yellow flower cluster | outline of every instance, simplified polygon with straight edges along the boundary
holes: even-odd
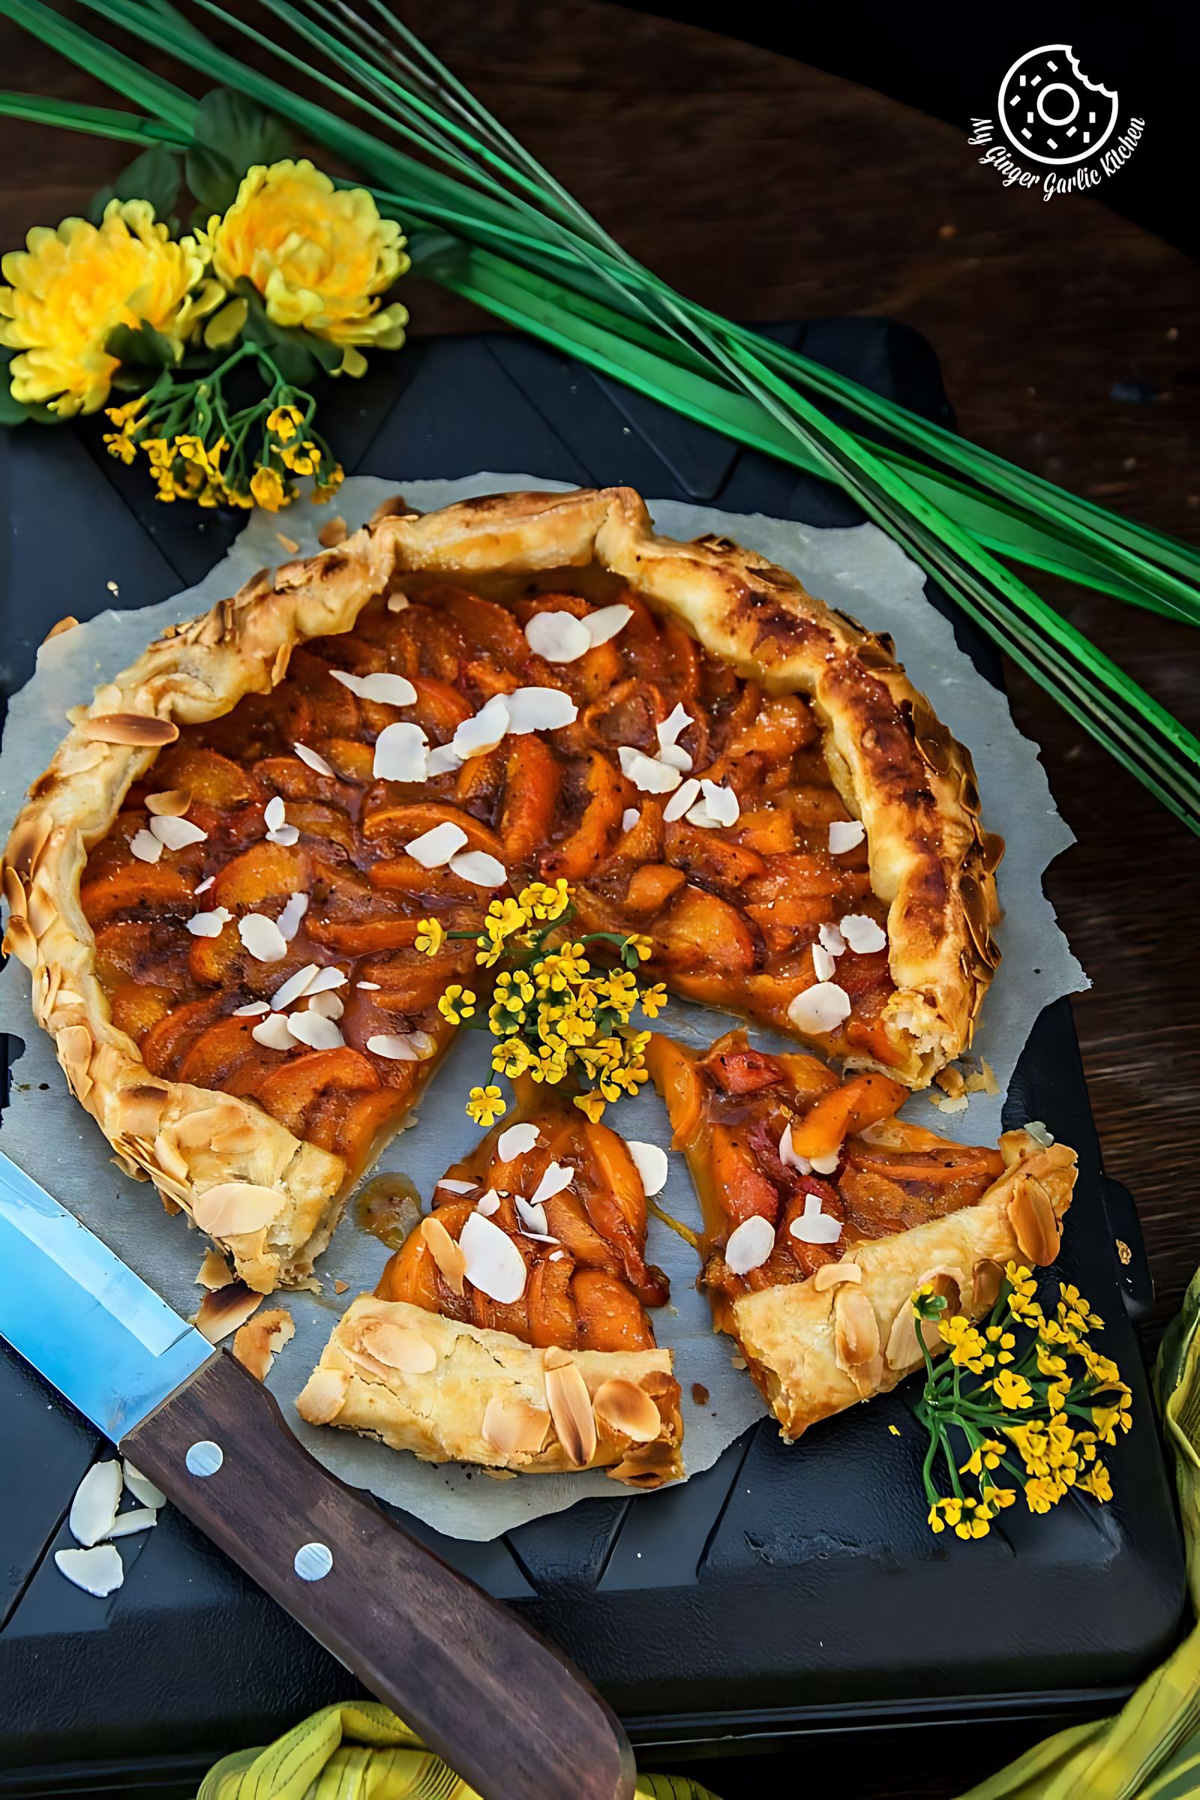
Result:
[[[988,1324],[979,1327],[961,1315],[945,1318],[946,1303],[927,1283],[913,1298],[917,1320],[933,1320],[947,1355],[942,1366],[927,1358],[928,1380],[918,1413],[944,1454],[951,1426],[965,1437],[969,1453],[961,1466],[948,1468],[954,1493],[940,1498],[926,1473],[930,1528],[937,1534],[949,1528],[964,1539],[985,1536],[996,1513],[1016,1501],[1016,1486],[999,1487],[993,1473],[1004,1468],[1019,1484],[1030,1512],[1046,1513],[1072,1489],[1104,1502],[1112,1497],[1111,1479],[1096,1450],[1131,1428],[1131,1395],[1115,1363],[1094,1349],[1086,1335],[1104,1325],[1075,1287],[1061,1283],[1056,1309],[1049,1315],[1036,1298],[1036,1279],[1028,1268],[1009,1262],[1001,1294]],[[1019,1353],[1015,1325],[1034,1333],[1030,1343]],[[983,1379],[969,1391],[961,1386],[964,1371]],[[978,1494],[965,1494],[960,1476],[974,1480]]]

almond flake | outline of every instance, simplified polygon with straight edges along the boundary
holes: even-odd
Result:
[[[192,1321],[199,1332],[210,1342],[215,1344],[244,1325],[261,1304],[264,1296],[250,1288],[242,1280],[235,1280],[219,1288],[206,1292]]]
[[[394,1034],[378,1034],[366,1039],[366,1050],[387,1060],[408,1061],[420,1060],[409,1036]]]
[[[309,908],[309,896],[301,892],[293,892],[285,905],[276,922],[283,937],[290,943],[294,938],[301,922]]]
[[[558,688],[540,686],[521,687],[505,697],[510,719],[508,730],[515,735],[524,735],[537,730],[553,730],[562,728],[574,723],[578,715],[578,708],[569,695]]]
[[[298,970],[281,984],[272,997],[272,1006],[276,1013],[280,1013],[293,1002],[307,994],[321,973],[320,967],[315,963],[308,963]]]
[[[679,770],[633,747],[621,746],[617,751],[622,772],[640,791],[652,793],[669,793],[680,787],[681,775]]]
[[[690,754],[681,745],[669,744],[661,747],[658,753],[657,760],[686,774],[690,773],[693,766],[693,760]]]
[[[466,1266],[465,1255],[458,1242],[452,1238],[442,1222],[435,1216],[431,1215],[424,1218],[419,1228],[424,1242],[443,1278],[458,1297],[463,1293]]]
[[[189,790],[179,789],[150,794],[146,795],[146,806],[149,813],[157,815],[182,817],[188,811],[192,798]]]
[[[812,1172],[822,1175],[829,1175],[835,1173],[840,1159],[841,1153],[840,1148],[820,1156],[812,1157],[811,1162]]]
[[[199,896],[208,891],[213,885],[215,880],[215,876],[210,876],[198,884],[193,891],[195,896]]]
[[[262,914],[250,913],[240,920],[238,926],[240,940],[247,951],[256,960],[267,964],[284,960],[288,953],[288,944],[276,922]]]
[[[832,1031],[851,1014],[851,1003],[848,994],[835,983],[821,982],[797,994],[788,1007],[787,1016],[796,1029],[806,1034],[824,1034]]]
[[[208,833],[184,818],[167,815],[153,815],[150,820],[149,832],[169,850],[177,850],[206,840]]]
[[[824,1264],[816,1271],[812,1279],[815,1290],[821,1292],[846,1283],[860,1284],[862,1280],[862,1269],[856,1262],[843,1260],[839,1262]]]
[[[508,872],[498,859],[485,852],[477,851],[467,851],[452,855],[449,865],[451,872],[459,878],[486,889],[494,889],[507,884]]]
[[[775,1231],[770,1221],[761,1215],[752,1215],[736,1227],[727,1240],[724,1254],[726,1265],[734,1275],[743,1275],[761,1266],[771,1254],[775,1243]]]
[[[346,1371],[328,1368],[317,1368],[295,1400],[297,1409],[306,1422],[315,1425],[329,1424],[342,1408],[349,1389],[351,1377]]]
[[[364,980],[360,980],[355,983],[357,989],[368,991],[380,991],[381,987],[380,983]]]
[[[531,649],[550,663],[560,664],[575,662],[593,648],[593,640],[586,624],[569,612],[547,610],[534,613],[525,626],[525,635]]]
[[[534,1205],[540,1205],[569,1187],[574,1179],[575,1172],[572,1167],[552,1161],[539,1182],[530,1202]]]
[[[450,745],[443,747],[461,762],[486,753],[495,748],[509,732],[510,716],[506,696],[496,694],[475,714],[457,727]]]
[[[865,839],[866,834],[864,825],[858,819],[849,821],[832,821],[829,826],[828,837],[828,846],[831,854],[837,855],[844,854],[860,845]]]
[[[397,722],[387,726],[377,739],[374,748],[373,772],[374,778],[409,783],[425,781],[428,771],[428,745],[424,731],[414,723]]]
[[[502,1161],[508,1161],[519,1155],[525,1154],[540,1142],[540,1132],[537,1126],[529,1122],[517,1122],[506,1128],[497,1139],[496,1151]]]
[[[443,1177],[435,1185],[439,1188],[444,1188],[451,1192],[462,1194],[473,1192],[479,1183],[448,1177]]]
[[[127,1460],[123,1460],[123,1480],[125,1489],[146,1508],[158,1509],[166,1504],[166,1496],[159,1488]]]
[[[331,1021],[340,1019],[344,1013],[344,1001],[334,992],[310,992],[306,997],[306,1006],[308,1011]]]
[[[699,780],[692,778],[685,780],[682,784],[666,803],[663,809],[663,818],[665,823],[673,823],[688,813],[700,796],[701,788]]]
[[[489,1218],[499,1209],[501,1203],[499,1193],[493,1188],[489,1188],[479,1198],[476,1203],[477,1210]],[[449,1183],[444,1181],[437,1184],[442,1187],[453,1188],[463,1187],[469,1191],[468,1184]]]
[[[836,959],[819,943],[815,943],[812,947],[812,958],[813,968],[819,982],[828,982],[832,980],[836,972]]]
[[[124,1566],[118,1550],[112,1544],[103,1544],[93,1548],[55,1551],[54,1560],[60,1573],[77,1587],[96,1597],[105,1597],[120,1587],[124,1579]]]
[[[285,824],[277,828],[267,831],[265,835],[268,841],[282,846],[290,847],[299,841],[300,831],[295,825]]]
[[[426,1337],[417,1329],[400,1325],[386,1318],[374,1317],[363,1324],[361,1334],[362,1347],[377,1361],[402,1373],[415,1374],[429,1373],[438,1365],[438,1353]]]
[[[640,821],[641,814],[636,808],[628,808],[623,812],[621,823],[622,831],[627,833],[633,830]],[[664,819],[666,814],[664,809]]]
[[[340,1028],[334,1020],[310,1009],[299,1013],[292,1013],[287,1022],[289,1032],[294,1039],[314,1050],[328,1050],[343,1047],[344,1041]]]
[[[652,1198],[661,1192],[667,1181],[669,1166],[666,1152],[658,1145],[647,1142],[628,1140],[625,1145],[637,1170],[646,1198]]]
[[[265,1047],[282,1052],[286,1052],[294,1047],[296,1041],[292,1034],[288,1018],[281,1013],[271,1012],[268,1017],[252,1028],[251,1035],[254,1040]]]
[[[818,937],[820,944],[829,954],[835,958],[845,953],[847,947],[846,942],[836,925],[831,923],[821,925],[818,932]]]
[[[235,1181],[217,1184],[197,1196],[191,1212],[198,1227],[212,1237],[225,1238],[262,1230],[275,1219],[287,1204],[287,1196],[281,1190],[256,1184]]]
[[[194,936],[213,939],[219,937],[225,925],[232,920],[233,914],[223,906],[211,911],[197,913],[186,921],[186,929]]]
[[[340,670],[330,670],[330,675],[358,697],[374,703],[397,706],[408,706],[414,704],[417,698],[416,689],[408,679],[398,674],[383,672],[372,673],[362,677]]]
[[[517,1195],[515,1199],[516,1211],[528,1233],[536,1234],[550,1241],[558,1241],[549,1237],[547,1216],[543,1205],[533,1203]]]
[[[550,1424],[550,1414],[544,1409],[535,1407],[515,1394],[493,1393],[486,1406],[480,1428],[481,1436],[489,1446],[503,1456],[536,1456],[542,1449]]]
[[[194,1282],[210,1291],[231,1285],[234,1279],[229,1265],[224,1256],[211,1245],[206,1251]]]
[[[137,831],[129,841],[129,846],[132,856],[149,864],[157,863],[161,856],[164,847],[162,841],[143,828]]]
[[[332,767],[324,758],[304,744],[294,743],[293,748],[294,752],[299,759],[315,772],[326,777],[334,777],[335,772]]]
[[[842,1224],[838,1219],[823,1213],[820,1196],[810,1193],[804,1195],[804,1211],[801,1217],[793,1219],[789,1227],[790,1236],[800,1241],[818,1245],[836,1243],[842,1233]]]
[[[681,703],[677,703],[666,719],[656,727],[656,733],[660,747],[674,745],[683,731],[694,722]]]
[[[157,1524],[157,1510],[152,1508],[134,1508],[116,1517],[108,1535],[110,1540],[134,1534],[151,1528]]]
[[[583,621],[593,648],[608,641],[618,633],[633,616],[633,609],[621,602],[598,609],[586,615]]]
[[[389,595],[386,604],[387,612],[392,613],[398,613],[408,608],[410,603],[407,595],[400,590]]]
[[[728,827],[735,824],[740,815],[740,804],[736,792],[726,784],[719,784],[705,778],[701,784],[708,812],[720,825]]]
[[[428,776],[433,777],[455,772],[462,766],[463,758],[459,756],[451,744],[431,748],[428,759]]]
[[[583,1468],[590,1462],[596,1451],[597,1437],[592,1403],[583,1377],[576,1363],[564,1356],[561,1361],[545,1359],[544,1374],[546,1393],[552,1419],[561,1445],[572,1467]]]
[[[122,1472],[120,1461],[108,1459],[93,1464],[86,1472],[76,1491],[70,1507],[68,1522],[71,1533],[79,1544],[90,1547],[107,1536],[116,1514],[122,1491]]]
[[[264,824],[270,830],[276,830],[286,822],[286,810],[284,800],[276,794],[267,804],[264,810]]]
[[[513,1241],[483,1214],[474,1211],[465,1221],[460,1234],[459,1245],[465,1260],[465,1277],[471,1284],[499,1304],[513,1304],[521,1298],[525,1290],[527,1272],[525,1262]]]
[[[634,1382],[621,1376],[603,1381],[593,1399],[594,1416],[611,1430],[636,1442],[655,1442],[662,1428],[660,1416],[652,1398]]]
[[[808,1174],[811,1170],[810,1160],[794,1150],[790,1122],[784,1125],[779,1142],[778,1151],[780,1161],[785,1168],[791,1168],[802,1174]]]
[[[867,915],[851,915],[842,916],[840,923],[840,931],[851,951],[860,954],[870,954],[883,950],[887,943],[885,934],[878,924]]]
[[[467,833],[459,826],[450,821],[444,821],[407,843],[405,847],[407,854],[426,869],[432,869],[446,865],[469,842]]]
[[[236,1332],[232,1349],[233,1356],[260,1382],[265,1382],[273,1365],[275,1356],[295,1335],[295,1323],[286,1309],[276,1307],[260,1314]]]

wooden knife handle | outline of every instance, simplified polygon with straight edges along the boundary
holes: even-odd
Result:
[[[563,1656],[505,1608],[391,1523],[375,1503],[322,1469],[293,1436],[272,1396],[228,1354],[216,1355],[122,1441],[119,1449],[218,1545],[374,1693],[394,1710],[486,1800],[628,1800],[634,1790],[633,1756],[620,1723],[596,1691]]]

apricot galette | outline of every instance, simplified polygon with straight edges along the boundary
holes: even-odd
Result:
[[[33,972],[33,1003],[75,1091],[131,1172],[143,1172],[233,1257],[240,1276],[260,1290],[307,1281],[352,1185],[411,1108],[452,1034],[435,1003],[471,960],[444,932],[475,927],[490,901],[531,878],[571,881],[584,928],[643,934],[654,948],[650,969],[676,991],[787,1029],[846,1062],[917,1088],[964,1048],[994,965],[996,839],[982,833],[970,760],[907,680],[890,646],[807,594],[794,577],[724,539],[677,543],[656,537],[637,494],[615,490],[478,499],[423,517],[392,508],[326,554],[263,574],[202,617],[170,630],[72,717],[72,730],[31,792],[6,849],[7,945]]]

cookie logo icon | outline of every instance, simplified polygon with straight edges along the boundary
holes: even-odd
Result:
[[[1063,165],[1081,162],[1101,149],[1117,125],[1118,94],[1085,77],[1069,45],[1045,45],[1027,53],[1010,67],[1000,87],[998,99],[999,124],[1011,144],[1024,157],[1043,164]]]

